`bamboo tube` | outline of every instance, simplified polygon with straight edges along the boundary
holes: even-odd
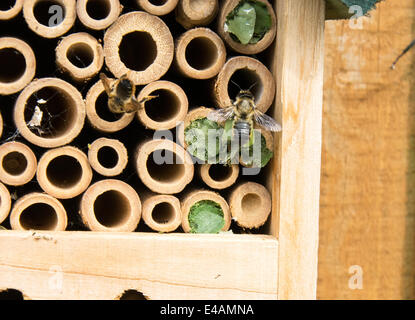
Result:
[[[36,157],[32,150],[25,144],[18,142],[8,142],[0,145],[0,180],[7,185],[20,186],[32,180],[36,172],[37,166],[37,162]]]
[[[194,28],[182,34],[177,41],[175,54],[178,70],[184,75],[191,78],[200,79],[208,79],[217,75],[222,68],[226,60],[226,48],[221,38],[213,31],[207,28]]]
[[[13,18],[17,15],[18,15],[21,10],[22,9],[24,0],[15,0],[11,2],[7,1],[6,0],[6,4],[9,3],[10,3],[10,7],[3,7],[5,5],[2,5],[2,8],[0,10],[0,20],[9,20]],[[1,1],[3,2],[5,0]],[[14,5],[13,3],[14,1]]]
[[[7,217],[10,211],[11,205],[11,198],[10,194],[8,190],[4,184],[0,183],[0,223],[2,223]]]
[[[33,79],[36,69],[36,59],[32,49],[27,43],[19,39],[11,37],[2,37],[0,40],[0,95],[7,95],[15,93],[21,90]]]
[[[140,108],[137,113],[137,116],[141,123],[147,128],[155,130],[165,130],[174,128],[178,122],[183,121],[188,111],[188,100],[186,94],[181,87],[174,83],[173,82],[160,80],[151,83],[144,87],[140,92],[137,99],[139,101],[150,95],[157,96],[157,97],[144,103],[144,108]]]
[[[222,69],[219,73],[216,80],[214,89],[217,102],[219,107],[223,108],[232,105],[232,98],[233,100],[239,90],[231,81],[231,80],[237,84],[243,89],[247,89],[252,86],[251,92],[254,94],[256,106],[261,112],[266,112],[273,102],[275,94],[275,81],[270,71],[259,61],[253,58],[245,56],[238,56],[232,58],[227,61]]]
[[[239,42],[234,40],[226,30],[225,25],[226,19],[228,15],[240,2],[240,0],[226,0],[221,6],[218,16],[218,32],[221,37],[226,43],[230,48],[237,52],[242,54],[246,54],[250,55],[259,53],[269,47],[274,40],[276,33],[277,25],[277,21],[275,13],[273,8],[270,3],[266,0],[256,0],[265,4],[267,8],[271,18],[271,26],[269,30],[265,34],[261,40],[254,44],[243,44]]]
[[[188,112],[188,113],[185,117],[183,123],[180,124],[177,129],[177,139],[178,143],[186,149],[187,147],[184,134],[186,128],[190,125],[192,121],[203,118],[206,118],[209,113],[214,110],[211,108],[207,108],[202,106],[194,109]]]
[[[96,172],[104,176],[115,176],[121,174],[125,168],[127,164],[128,160],[128,155],[127,150],[122,142],[118,140],[112,139],[103,138],[99,138],[92,143],[89,148],[88,153],[88,159],[91,166]]]
[[[172,195],[166,195],[148,194],[143,196],[142,195],[143,205],[143,210],[142,214],[144,222],[152,229],[158,232],[171,232],[175,230],[180,226],[181,222],[181,211],[180,202],[178,198]]]
[[[224,221],[224,225],[220,231],[227,231],[229,228],[231,223],[231,219],[229,207],[225,199],[215,192],[204,190],[194,190],[185,196],[181,202],[182,214],[182,226],[183,230],[187,233],[191,232],[191,227],[189,221],[189,214],[192,206],[196,204],[200,201],[207,200],[212,201],[220,206],[221,210],[222,209]]]
[[[94,30],[101,30],[105,29],[111,25],[118,17],[122,11],[122,7],[119,0],[78,0],[76,8],[78,17],[82,24],[88,28]]]
[[[76,19],[76,1],[72,0],[56,0],[52,1],[48,0],[25,0],[23,6],[23,14],[28,26],[32,31],[45,38],[55,38],[61,36],[71,29]]]
[[[87,33],[81,32],[72,34],[64,38],[59,43],[56,49],[56,62],[58,67],[65,72],[67,72],[74,80],[79,82],[86,81],[95,76],[102,68],[104,61],[103,50],[101,44],[92,36]]]
[[[204,26],[210,24],[216,16],[218,12],[218,0],[180,0],[177,6],[176,11],[176,19],[184,28],[188,29],[192,28],[196,26]]]
[[[192,179],[194,174],[194,168],[192,160],[189,154],[180,146],[172,141],[165,139],[156,139],[145,142],[138,147],[135,159],[137,173],[144,184],[153,192],[165,194],[172,194],[181,192]]]
[[[151,14],[158,16],[166,15],[175,9],[177,5],[179,0],[136,0],[137,4],[145,11]]]
[[[30,142],[41,147],[48,148],[58,147],[71,142],[79,134],[83,127],[85,116],[85,106],[84,101],[79,91],[69,83],[57,78],[43,78],[31,82],[20,94],[15,104],[14,115],[14,120],[17,128],[21,135]],[[37,106],[42,113],[40,119],[35,119]],[[36,120],[41,120],[38,124]]]
[[[86,96],[85,102],[86,106],[86,115],[88,119],[91,126],[100,131],[110,133],[116,132],[124,128],[131,123],[133,119],[135,114],[131,113],[115,114],[110,111],[108,107],[108,97],[103,84],[101,80],[100,80],[92,86],[89,90]]]
[[[20,198],[15,202],[10,215],[10,223],[13,230],[39,230],[62,231],[66,229],[67,223],[67,216],[66,211],[61,202],[48,194],[40,193],[30,193]]]
[[[219,164],[202,164],[200,167],[199,172],[201,179],[210,187],[214,189],[224,189],[229,187],[234,184],[237,179],[239,175],[239,166],[235,164],[233,165],[227,166]]]
[[[115,23],[106,31],[104,38],[104,52],[106,64],[115,77],[119,78],[128,73],[131,80],[137,85],[143,85],[159,79],[166,73],[170,66],[173,59],[174,51],[174,47],[173,38],[167,25],[159,18],[145,12],[136,11],[125,14],[119,17]]]
[[[71,146],[65,146],[58,148],[49,150],[43,154],[38,163],[37,176],[37,181],[42,189],[49,194],[59,199],[67,199],[72,198],[80,194],[86,190],[91,182],[92,178],[92,171],[86,156],[81,150]]]
[[[3,119],[1,113],[0,114],[0,138],[2,136],[3,130]]]
[[[271,198],[270,194],[266,188],[258,183],[251,182],[247,182],[239,185],[231,192],[228,201],[233,219],[242,227],[247,228],[257,228],[263,225],[266,221],[271,211]]]
[[[119,180],[109,179],[102,180],[90,186],[81,198],[80,214],[84,223],[91,231],[96,231],[131,232],[135,230],[141,218],[141,202],[139,197],[135,190],[127,184]]]

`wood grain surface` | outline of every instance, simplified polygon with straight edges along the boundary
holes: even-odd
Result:
[[[322,171],[321,180],[319,270],[318,299],[415,299],[415,196],[414,192],[415,182],[415,118],[414,67],[415,49],[401,59],[394,71],[389,66],[399,54],[415,37],[415,0],[389,0],[381,2],[371,16],[360,18],[356,21],[326,21],[326,41],[324,95]],[[361,270],[361,290],[356,278]]]

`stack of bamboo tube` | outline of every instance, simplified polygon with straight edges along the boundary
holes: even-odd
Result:
[[[239,165],[195,164],[187,149],[183,131],[192,121],[206,117],[212,109],[230,106],[237,92],[232,82],[245,89],[256,82],[253,92],[257,106],[264,113],[273,104],[275,92],[275,81],[265,63],[269,46],[275,38],[276,22],[274,10],[266,0],[255,0],[266,4],[272,19],[272,27],[257,44],[241,45],[225,31],[225,19],[241,0],[208,1],[172,0],[157,1],[145,0],[128,1],[110,0],[17,0],[0,4],[0,200],[0,224],[11,229],[126,231],[193,232],[189,216],[196,204],[209,200],[221,209],[223,222],[220,230],[239,232],[264,225],[271,211],[271,195],[262,184],[265,179],[262,172],[256,177],[241,176]],[[126,73],[136,87],[138,101],[150,95],[154,97],[135,113],[112,113],[108,107],[108,96],[98,75],[101,71],[114,81]],[[178,138],[154,137],[155,130],[173,130]],[[157,163],[154,154],[174,160],[173,164]],[[275,150],[272,135],[264,132],[268,148]]]

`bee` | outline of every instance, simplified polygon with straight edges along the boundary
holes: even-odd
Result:
[[[258,110],[255,103],[255,98],[249,89],[245,90],[241,89],[237,95],[235,100],[232,105],[232,106],[213,111],[208,114],[207,118],[212,121],[221,123],[229,120],[233,120],[233,128],[241,139],[243,141],[252,145],[253,139],[254,123],[256,123],[266,130],[276,132],[281,131],[281,127],[274,119]]]
[[[157,97],[158,96],[150,96],[146,97],[139,101],[137,101],[135,94],[136,89],[134,84],[129,78],[127,74],[114,81],[108,78],[104,73],[100,73],[100,78],[104,86],[104,88],[108,96],[108,106],[110,111],[114,113],[132,113],[143,107],[144,103],[147,101]]]

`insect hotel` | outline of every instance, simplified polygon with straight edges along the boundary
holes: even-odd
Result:
[[[326,18],[346,18],[352,15],[345,0],[209,0],[203,1],[181,0],[16,0],[0,2],[0,94],[1,130],[0,160],[0,292],[29,299],[313,299],[316,295],[323,74],[324,22]],[[259,155],[246,162],[238,152],[229,157],[229,147],[240,134],[240,152]],[[213,148],[207,137],[210,131],[221,132],[213,138]],[[224,150],[225,158],[219,156],[219,150]]]

